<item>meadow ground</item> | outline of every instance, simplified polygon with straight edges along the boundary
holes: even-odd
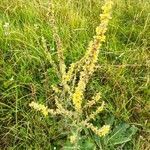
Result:
[[[48,58],[46,57],[45,48],[42,43],[42,39],[45,38],[48,49],[57,65],[58,64],[56,46],[53,37],[48,16],[49,0],[0,0],[0,149],[16,149],[20,150],[25,149],[42,149],[46,150],[55,149],[70,149],[63,146],[68,144],[68,130],[63,126],[60,118],[45,117],[41,114],[33,110],[29,107],[29,103],[33,100],[50,105],[53,105],[51,98],[52,92],[51,85],[59,84],[59,81],[54,70],[52,68]],[[115,0],[113,10],[112,19],[109,24],[106,41],[103,45],[100,51],[98,63],[98,68],[95,72],[88,85],[86,96],[90,96],[95,90],[100,91],[102,98],[107,104],[105,110],[98,116],[94,122],[95,125],[99,125],[99,123],[107,122],[112,125],[112,130],[106,138],[99,138],[89,131],[81,137],[81,149],[84,150],[102,149],[107,150],[149,150],[150,148],[150,96],[150,11],[150,0]],[[67,66],[81,58],[84,54],[90,41],[95,33],[95,29],[99,22],[99,17],[103,0],[54,0],[55,12],[57,25],[59,29],[59,34],[62,40],[64,48],[65,62]]]

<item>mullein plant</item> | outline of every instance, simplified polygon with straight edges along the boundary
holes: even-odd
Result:
[[[47,15],[50,19],[49,21],[51,25],[53,33],[53,37],[56,43],[59,65],[57,70],[56,65],[52,59],[51,54],[48,52],[45,40],[43,37],[43,46],[46,51],[46,56],[56,71],[59,77],[61,82],[62,87],[61,91],[56,85],[52,85],[52,89],[55,94],[54,98],[56,107],[56,109],[52,109],[48,107],[33,101],[28,105],[36,110],[41,112],[45,117],[49,115],[54,116],[61,115],[63,119],[67,120],[70,126],[71,132],[70,130],[71,135],[69,135],[70,142],[76,146],[76,149],[78,149],[78,142],[80,135],[81,131],[86,128],[90,129],[96,134],[101,137],[109,133],[110,129],[110,125],[104,125],[100,128],[96,127],[91,123],[96,117],[99,113],[103,111],[105,104],[101,99],[101,92],[95,93],[93,97],[87,100],[84,96],[86,89],[87,84],[92,75],[96,69],[96,65],[101,46],[106,39],[105,34],[107,30],[109,21],[111,18],[111,14],[113,2],[110,0],[106,0],[104,5],[102,8],[102,13],[100,16],[101,23],[99,25],[96,29],[96,34],[90,42],[84,56],[80,60],[75,63],[73,62],[67,70],[64,60],[63,52],[63,48],[61,40],[58,34],[58,30],[56,25],[54,13],[54,6],[52,2],[50,4],[50,10]],[[96,109],[92,110],[93,106],[97,107]]]

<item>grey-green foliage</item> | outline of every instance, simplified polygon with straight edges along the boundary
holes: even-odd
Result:
[[[122,124],[121,124],[115,127],[113,131],[107,136],[105,137],[104,141],[105,145],[106,145],[112,149],[116,149],[114,148],[118,145],[126,145],[124,144],[130,141],[131,141],[132,137],[133,136],[134,136],[137,131],[137,128],[135,126],[124,123]]]

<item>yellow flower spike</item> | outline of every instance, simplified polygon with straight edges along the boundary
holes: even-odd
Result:
[[[109,133],[110,129],[110,125],[104,125],[103,127],[98,130],[98,135],[101,136],[99,137],[104,136]]]
[[[92,125],[94,124],[89,123],[85,121],[84,120],[83,125],[90,129],[96,134],[101,137],[104,136],[109,133],[110,129],[110,125],[104,125],[99,129],[96,127]]]
[[[84,64],[82,72],[80,74],[80,78],[77,86],[75,89],[75,93],[74,91],[72,99],[75,109],[79,111],[81,108],[82,103],[85,89],[90,77],[93,73],[96,65],[97,59],[98,61],[98,56],[100,49],[100,48],[102,44],[106,40],[105,33],[107,30],[108,23],[111,18],[112,1],[110,0],[109,2],[108,0],[102,8],[103,12],[100,16],[101,20],[101,21],[100,25],[96,28],[96,35],[94,36],[94,40],[92,40],[89,44],[87,51],[85,55],[85,61],[84,59],[85,64]]]
[[[77,92],[73,94],[73,103],[75,107],[76,110],[79,111],[81,110],[81,106],[82,96],[83,96],[81,91],[82,90],[78,89],[75,91]]]
[[[45,116],[49,115],[48,114],[48,108],[45,106],[41,104],[39,104],[35,102],[32,102],[28,105],[31,107],[38,111],[39,111]]]

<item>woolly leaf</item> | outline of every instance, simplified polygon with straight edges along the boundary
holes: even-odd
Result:
[[[106,143],[111,146],[114,146],[120,144],[124,144],[132,139],[132,136],[135,135],[136,131],[137,133],[137,128],[135,126],[131,126],[128,124],[123,123],[123,124],[120,125],[115,128],[107,138],[106,141],[107,141]]]

